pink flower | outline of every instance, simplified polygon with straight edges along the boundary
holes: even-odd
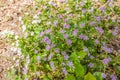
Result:
[[[64,34],[64,38],[67,39],[68,38],[68,34]]]
[[[79,29],[75,29],[73,32],[73,36],[77,36],[78,30]]]
[[[103,63],[106,65],[108,65],[109,61],[111,61],[111,58],[105,58],[104,60],[103,58]]]
[[[96,27],[96,31],[97,29],[99,33],[102,34],[104,33],[104,30],[102,28],[98,27]]]
[[[68,46],[69,45],[73,43],[72,42],[69,38],[67,41]]]
[[[46,47],[47,52],[48,51],[52,48],[48,45]]]
[[[94,67],[94,64],[93,63],[89,63],[88,66],[92,68]]]
[[[69,29],[70,27],[70,25],[66,23],[65,24],[64,22],[63,27]]]

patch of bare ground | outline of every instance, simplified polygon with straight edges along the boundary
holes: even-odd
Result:
[[[24,9],[24,6],[27,4],[31,5],[32,4],[32,0],[0,0],[0,80],[6,80],[6,75],[10,67],[12,66],[13,62],[14,53],[15,52],[11,51],[11,46],[12,45],[8,44],[7,40],[8,41],[7,37],[2,37],[3,35],[2,33],[5,31],[9,32],[10,31],[14,33],[15,35],[19,35],[21,34],[20,25],[21,25],[20,18],[22,15],[22,9]]]

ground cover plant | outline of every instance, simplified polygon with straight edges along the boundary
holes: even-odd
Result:
[[[119,17],[113,17],[115,16],[119,16],[120,12],[120,6],[118,6],[114,5],[115,1],[110,0],[106,1],[102,0],[98,1],[101,5],[96,6],[95,1],[87,0],[62,0],[58,1],[50,0],[36,0],[36,6],[31,9],[33,11],[39,11],[35,14],[28,14],[24,17],[22,19],[22,25],[21,27],[23,31],[23,36],[16,39],[18,51],[18,55],[15,60],[14,71],[13,75],[15,76],[15,80],[70,80],[119,80],[120,78],[120,48],[118,48],[116,52],[111,48],[107,46],[110,40],[115,38],[119,33],[120,25],[119,26],[120,21]]]

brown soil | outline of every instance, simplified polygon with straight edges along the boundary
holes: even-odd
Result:
[[[3,30],[12,31],[16,34],[14,35],[19,35],[20,33],[20,24],[19,17],[23,15],[21,15],[22,13],[22,9],[24,9],[24,6],[27,4],[32,4],[30,1],[32,0],[0,0],[0,80],[5,80],[7,72],[12,65],[14,54],[14,53],[15,52],[11,51],[11,47],[10,44],[7,43],[7,39],[8,41],[7,37],[3,37],[2,33],[5,31]]]

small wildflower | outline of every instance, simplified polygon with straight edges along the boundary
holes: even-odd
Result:
[[[48,34],[53,30],[51,28],[47,30],[46,29],[45,33]]]
[[[48,45],[46,47],[47,52],[48,51],[52,48]]]
[[[96,31],[97,29],[99,33],[102,34],[104,33],[104,30],[102,28],[98,27],[96,27]]]
[[[67,68],[62,68],[63,73],[66,75],[68,74],[67,70],[65,69]]]
[[[88,25],[92,26],[96,23],[92,21],[88,23],[90,24]]]
[[[63,55],[66,55],[66,52],[64,51],[63,50],[61,54]]]
[[[87,12],[86,11],[88,10],[84,9],[82,11],[83,14]]]
[[[71,67],[73,66],[73,63],[70,61],[68,61],[67,64],[70,68]]]
[[[54,23],[55,28],[56,27],[58,23],[58,20],[55,20]]]
[[[111,48],[109,48],[105,45],[103,45],[102,48],[102,50],[107,51],[105,52],[112,53],[113,52]]]
[[[69,59],[69,56],[68,55],[64,55],[64,59],[67,60]]]
[[[97,44],[100,44],[99,40],[97,38],[94,42]]]
[[[48,61],[49,59],[50,61],[53,56],[52,52],[48,57]]]
[[[50,44],[51,42],[49,38],[45,36],[44,39],[43,39],[46,44]]]
[[[104,73],[102,73],[102,78],[106,78],[107,75]]]
[[[104,7],[101,7],[100,9],[101,11],[105,11],[106,9],[105,5]]]
[[[59,31],[62,33],[66,32],[62,29]]]
[[[73,32],[73,36],[76,36],[78,32],[78,29],[75,29]]]
[[[59,49],[55,49],[54,51],[55,53],[59,53]]]
[[[118,52],[120,52],[120,49],[118,49]]]
[[[67,41],[68,46],[69,45],[73,44],[72,43],[72,42],[69,38]]]
[[[68,34],[64,34],[64,38],[67,39],[68,38]]]
[[[70,27],[70,25],[66,23],[64,23],[63,26],[64,28],[69,29]]]
[[[94,18],[98,21],[100,21],[100,17],[96,17]]]
[[[114,74],[110,76],[111,80],[117,80],[117,78]]]
[[[64,17],[60,14],[59,13],[58,18],[62,18]]]
[[[81,23],[80,26],[80,27],[84,27],[85,25],[85,23]]]
[[[106,65],[108,65],[109,61],[111,61],[111,58],[105,58],[104,60],[103,58],[103,63]]]
[[[53,71],[54,69],[55,71],[54,61],[53,63],[51,60],[50,65]]]
[[[36,59],[39,63],[40,60],[40,56],[37,56]]]
[[[93,63],[89,63],[88,66],[92,68],[94,67],[94,64]]]

